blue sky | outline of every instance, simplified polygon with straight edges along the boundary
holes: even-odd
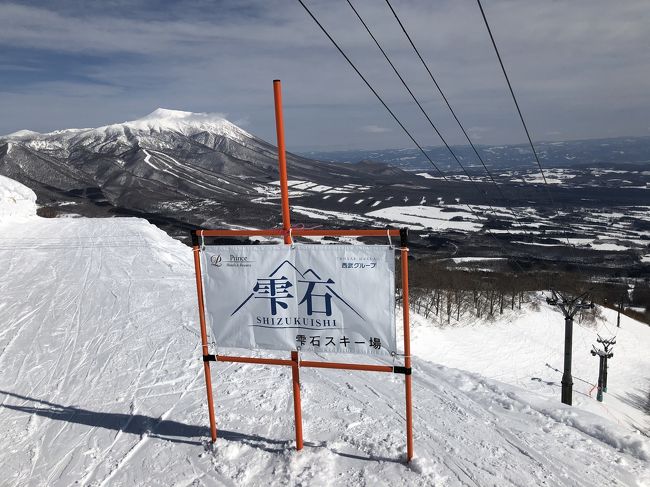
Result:
[[[63,128],[96,126],[138,118],[159,107],[204,112],[217,112],[265,139],[274,141],[272,79],[283,79],[288,148],[292,150],[403,147],[411,144],[295,0],[239,1],[108,1],[98,2],[71,1],[7,2],[0,4],[0,134],[23,129],[46,131]],[[535,140],[557,140],[628,135],[650,135],[650,48],[650,4],[645,0],[614,2],[607,0],[484,0],[484,6]],[[476,143],[517,143],[525,140],[474,0],[393,0],[393,4]],[[414,106],[344,0],[307,0],[308,4],[424,146],[441,143]],[[461,135],[382,0],[352,0],[392,57],[434,120],[452,143],[462,142]]]

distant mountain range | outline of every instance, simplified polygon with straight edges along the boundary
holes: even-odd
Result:
[[[0,174],[21,182],[36,192],[41,206],[55,205],[60,211],[67,204],[66,210],[92,216],[108,213],[158,214],[167,218],[171,216],[194,225],[212,221],[241,223],[252,215],[257,226],[279,215],[273,204],[253,204],[255,200],[277,191],[278,172],[276,147],[214,114],[185,112],[159,108],[142,119],[95,128],[59,130],[43,134],[26,130],[0,137]],[[366,163],[355,166],[317,161],[292,154],[287,154],[291,180],[309,180],[318,185],[338,186],[348,184],[362,185],[388,179],[401,171],[376,163]],[[256,209],[247,212],[242,210],[252,204]]]
[[[621,137],[619,138],[595,139],[536,143],[536,150],[544,167],[567,167],[604,166],[608,168],[614,168],[619,165],[650,165],[650,137]],[[379,161],[409,171],[432,170],[430,163],[417,148],[401,148],[399,149],[331,151],[322,151],[302,152],[303,156],[322,160],[345,163],[354,163],[364,160]],[[480,155],[488,166],[501,169],[517,169],[535,164],[534,157],[529,145],[525,144],[516,145],[481,145],[477,146]],[[443,170],[459,170],[458,166],[446,148],[437,146],[424,148],[429,157]],[[481,165],[470,146],[453,146],[453,152],[469,167]]]
[[[410,247],[439,258],[505,255],[542,262],[541,266],[553,266],[577,259],[597,272],[612,273],[626,265],[627,272],[641,274],[645,270],[648,236],[647,206],[650,177],[647,164],[650,153],[650,138],[644,138],[538,144],[543,165],[548,169],[543,180],[526,146],[480,147],[487,163],[500,169],[493,173],[499,184],[493,184],[476,162],[466,164],[472,175],[471,180],[450,163],[448,154],[438,147],[429,149],[435,162],[450,176],[442,178],[411,149],[308,154],[328,162],[293,154],[287,154],[292,225],[320,228],[360,228],[408,225],[412,229]],[[276,147],[216,115],[159,109],[137,120],[94,128],[60,130],[44,134],[23,130],[0,138],[0,174],[24,184],[36,193],[40,216],[78,215],[100,217],[131,215],[146,218],[174,237],[187,241],[190,228],[278,228],[281,224],[280,197]],[[567,236],[584,247],[570,251],[565,247]],[[472,154],[463,147],[459,152],[468,162]]]
[[[139,120],[96,128],[60,130],[44,134],[24,130],[0,138],[0,173],[26,184],[40,195],[64,196],[87,192],[106,198],[112,205],[131,207],[146,207],[148,201],[174,200],[192,198],[240,199],[242,195],[258,195],[255,182],[277,179],[277,149],[272,145],[248,133],[224,119],[213,115],[159,109]],[[293,177],[325,173],[322,167],[328,165],[289,154]],[[343,167],[339,170],[352,175],[358,170]]]

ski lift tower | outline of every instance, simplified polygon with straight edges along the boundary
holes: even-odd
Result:
[[[552,290],[552,297],[547,298],[547,303],[553,306],[558,306],[565,316],[565,334],[564,357],[564,369],[561,383],[562,385],[561,402],[568,405],[572,405],[572,392],[573,382],[571,369],[572,359],[573,321],[575,315],[579,310],[594,308],[593,302],[586,303],[587,293],[584,293],[576,297],[567,296],[557,291]]]
[[[598,335],[597,342],[603,346],[603,349],[598,349],[594,346],[592,346],[591,354],[594,356],[599,356],[599,373],[597,387],[598,387],[597,398],[599,402],[603,402],[603,392],[607,392],[607,379],[608,359],[613,357],[612,347],[616,342],[616,337],[608,339],[603,339]]]

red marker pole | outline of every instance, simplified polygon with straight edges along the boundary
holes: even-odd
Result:
[[[404,345],[405,367],[408,372],[405,376],[406,416],[407,440],[407,461],[410,462],[413,457],[413,438],[412,395],[411,355],[410,344],[410,328],[409,305],[408,261],[409,250],[408,247],[408,232],[405,227],[400,231],[401,241],[401,246],[400,255],[401,261],[403,308]]]
[[[292,244],[292,239],[290,233],[291,224],[288,191],[285,141],[282,108],[281,80],[274,80],[273,82],[277,138],[279,170],[280,180],[281,198],[284,244]],[[303,444],[301,407],[299,369],[299,358],[298,351],[291,351],[293,394],[295,421],[296,445],[297,450],[302,450]]]
[[[286,154],[282,108],[281,80],[273,80],[275,111],[277,137],[278,155],[279,171],[281,195],[282,215],[284,237],[284,244],[292,244],[290,233],[290,214],[288,192],[287,172],[286,161]]]
[[[209,354],[204,306],[201,269],[199,252],[200,252],[199,246],[195,244],[193,250],[199,310],[200,331],[201,333],[202,353],[204,358],[204,371],[206,385],[208,408],[210,425],[211,439],[213,443],[216,441],[217,433],[214,409],[210,364],[205,358]]]

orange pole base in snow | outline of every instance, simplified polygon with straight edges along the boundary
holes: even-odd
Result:
[[[296,351],[291,351],[292,367],[292,375],[293,393],[294,407],[295,423],[296,445],[296,450],[301,450],[303,446],[302,419],[301,408],[300,381],[299,371],[298,352]]]

